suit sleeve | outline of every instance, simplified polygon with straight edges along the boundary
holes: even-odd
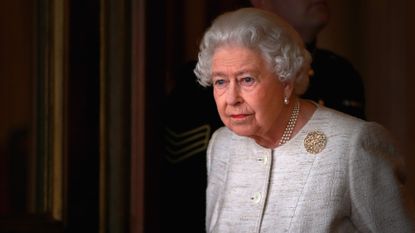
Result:
[[[406,233],[413,232],[413,224],[409,218],[409,214],[404,205],[402,192],[404,191],[404,186],[401,179],[402,169],[402,159],[396,148],[393,144],[393,141],[384,128],[375,123],[364,123],[351,138],[349,164],[349,180],[351,204],[351,220],[361,232],[391,233],[395,232]]]

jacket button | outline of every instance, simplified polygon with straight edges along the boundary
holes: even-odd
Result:
[[[256,204],[260,202],[261,200],[261,193],[259,192],[257,192],[253,194],[254,195],[250,197],[252,198],[250,198],[252,202],[254,202]]]
[[[267,156],[264,156],[256,159],[258,160],[256,161],[261,162],[265,165],[267,164],[268,158]]]

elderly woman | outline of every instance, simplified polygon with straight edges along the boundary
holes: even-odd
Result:
[[[399,180],[395,177],[396,167],[394,161],[400,159],[386,131],[380,125],[355,118],[298,97],[307,88],[310,57],[297,33],[278,16],[253,8],[244,8],[218,17],[206,32],[201,43],[198,63],[195,70],[199,83],[204,86],[213,85],[214,97],[220,117],[226,127],[219,128],[211,138],[207,154],[208,182],[207,193],[206,232],[411,232],[412,225],[401,200]]]

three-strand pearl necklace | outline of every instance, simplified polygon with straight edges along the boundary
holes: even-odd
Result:
[[[280,146],[284,144],[289,140],[290,140],[292,134],[297,121],[300,110],[300,104],[298,100],[297,100],[295,105],[291,113],[291,115],[288,122],[286,127],[280,140],[279,145]]]

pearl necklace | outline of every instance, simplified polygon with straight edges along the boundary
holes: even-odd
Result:
[[[297,121],[300,110],[300,106],[299,101],[297,101],[291,113],[291,115],[288,122],[286,127],[280,140],[279,145],[280,146],[284,144],[289,140],[290,140],[291,136]]]

